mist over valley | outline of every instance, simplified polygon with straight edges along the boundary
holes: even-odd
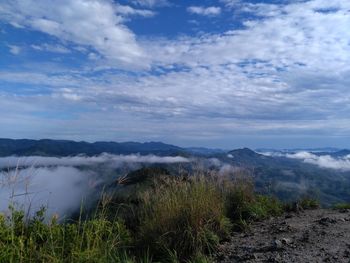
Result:
[[[3,157],[0,157],[1,197],[0,209],[5,212],[12,201],[16,206],[35,211],[42,206],[47,207],[49,215],[56,214],[63,218],[75,213],[83,203],[88,206],[94,204],[104,192],[111,192],[125,186],[116,184],[120,178],[127,181],[132,173],[147,168],[163,168],[162,172],[176,177],[185,171],[190,174],[196,171],[212,171],[223,177],[230,176],[234,178],[244,175],[254,181],[255,187],[258,192],[278,197],[282,200],[291,202],[304,197],[317,197],[323,206],[329,206],[337,203],[350,201],[350,158],[347,151],[317,152],[309,152],[303,151],[293,152],[287,151],[263,152],[259,153],[247,148],[228,151],[223,150],[202,148],[195,151],[191,148],[188,149],[161,143],[126,143],[135,146],[122,154],[125,148],[119,146],[125,143],[104,142],[97,143],[112,152],[105,152],[95,148],[96,143],[51,140],[29,141],[25,144],[20,141],[2,139],[0,145]],[[60,150],[53,150],[52,145]],[[56,151],[56,156],[49,155]],[[25,154],[25,156],[17,155],[15,153]],[[12,155],[6,157],[7,152]]]

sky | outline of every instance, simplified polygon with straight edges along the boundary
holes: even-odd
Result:
[[[201,146],[231,149],[245,146],[255,148],[263,147],[280,148],[333,146],[343,148],[350,148],[350,1],[346,0],[216,0],[73,0],[0,0],[0,138],[44,138],[95,141],[161,141],[182,146]]]

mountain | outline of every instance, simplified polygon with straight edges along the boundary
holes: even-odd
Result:
[[[193,154],[197,155],[201,155],[206,156],[218,154],[222,153],[226,153],[226,151],[221,149],[214,149],[202,147],[189,147],[184,149],[186,150],[186,151]]]
[[[331,154],[331,156],[336,158],[337,157],[344,157],[348,155],[350,155],[350,150],[346,149],[342,149],[344,150],[340,150],[329,154],[330,156]]]
[[[276,153],[294,153],[302,151],[310,152],[315,153],[332,153],[340,151],[341,149],[333,147],[325,147],[321,148],[299,148],[283,149],[265,148],[260,148],[254,149],[257,151],[255,152],[259,152],[263,153],[265,152]]]
[[[301,160],[293,159],[282,156],[266,156],[258,153],[247,148],[229,151],[226,155],[217,156],[218,159],[233,166],[245,168],[254,180],[257,190],[264,193],[271,193],[286,201],[294,200],[303,196],[312,196],[318,198],[323,205],[328,205],[340,202],[350,202],[350,171],[322,168],[314,164],[306,163]],[[336,153],[340,156],[348,155],[346,150]]]
[[[98,142],[90,143],[82,141],[78,142],[66,140],[53,140],[47,139],[37,140],[19,139],[21,140],[7,139],[0,139],[0,156],[9,156],[13,155],[22,156],[36,155],[43,156],[69,156],[73,155],[84,154],[89,156],[96,155],[103,153],[118,154],[130,154],[134,153],[145,154],[168,155],[177,155],[187,152],[183,148],[172,145],[159,142],[148,142],[144,143],[132,142],[125,142],[121,143],[113,142]]]
[[[178,156],[193,157],[191,162],[181,165],[181,168],[189,172],[195,170],[199,163],[208,166],[208,169],[215,169],[219,170],[227,165],[247,171],[254,181],[258,192],[273,194],[286,201],[294,200],[302,196],[316,196],[322,204],[327,205],[333,204],[339,202],[350,202],[350,171],[322,168],[314,164],[306,163],[302,160],[287,158],[283,154],[279,155],[267,156],[256,152],[247,148],[233,150],[226,152],[222,150],[202,148],[184,148],[160,142],[148,142],[144,143],[132,142],[99,142],[89,143],[83,141],[79,142],[64,140],[26,140],[0,139],[0,156],[30,156],[34,155],[41,156],[72,156],[82,154],[89,156],[98,155],[102,153],[119,154],[134,154],[138,153],[143,155],[152,154],[162,156]],[[331,153],[327,153],[337,158],[341,158],[349,154],[350,150],[343,150]],[[179,169],[178,164],[165,164],[161,166],[171,172]],[[216,164],[212,168],[208,164],[214,161]],[[101,173],[102,166],[98,166],[99,172]]]
[[[242,166],[249,166],[247,167],[262,165],[266,163],[266,162],[273,161],[272,157],[265,156],[254,151],[248,148],[244,148],[240,149],[236,149],[228,152],[227,154],[227,158],[231,159],[234,164],[235,162],[235,165]]]

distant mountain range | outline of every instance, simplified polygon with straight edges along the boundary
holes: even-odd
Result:
[[[98,142],[90,143],[82,141],[80,142],[65,140],[53,140],[47,139],[37,140],[19,139],[21,140],[7,139],[0,139],[0,156],[8,156],[12,155],[23,156],[35,155],[44,156],[69,156],[73,155],[84,154],[89,156],[96,155],[103,153],[118,154],[130,154],[134,153],[145,154],[170,155],[180,154],[186,152],[183,148],[172,145],[159,142],[148,142],[144,143],[132,142],[125,142],[121,143],[113,142]]]
[[[160,142],[147,142],[143,143],[135,142],[109,142],[103,141],[91,143],[83,141],[60,140],[44,139],[39,140],[23,139],[0,139],[0,156],[9,156],[13,155],[22,156],[36,155],[43,156],[69,156],[83,154],[88,156],[97,155],[102,153],[119,154],[130,154],[134,153],[145,154],[168,155],[186,155],[207,156],[224,155],[227,153],[231,154],[233,157],[239,155],[240,157],[244,156],[252,160],[256,159],[254,154],[267,152],[272,153],[293,153],[301,151],[305,151],[312,152],[319,155],[324,154],[328,154],[337,157],[344,156],[350,154],[350,150],[329,147],[325,148],[316,148],[304,149],[300,148],[292,149],[285,149],[281,150],[262,148],[253,151],[247,148],[239,149],[231,151],[215,148],[215,149],[200,147],[188,147],[186,148]]]
[[[317,196],[323,204],[327,205],[339,202],[350,202],[350,170],[333,169],[323,168],[314,164],[307,163],[302,160],[287,158],[284,154],[268,156],[246,148],[227,151],[219,149],[199,148],[184,148],[160,142],[148,142],[144,143],[132,142],[125,142],[121,143],[113,142],[97,142],[93,143],[62,140],[51,140],[47,139],[39,140],[31,140],[23,139],[19,140],[7,139],[0,139],[0,157],[11,156],[54,156],[58,157],[69,156],[73,156],[81,154],[88,156],[98,155],[102,153],[118,154],[139,154],[143,155],[152,154],[162,156],[176,156],[193,157],[194,163],[188,163],[186,167],[190,170],[194,169],[196,160],[205,163],[209,163],[215,159],[215,170],[228,164],[234,167],[240,167],[248,172],[253,178],[257,189],[262,192],[275,194],[284,200],[292,200],[301,196]],[[320,155],[325,154],[330,155],[334,158],[344,157],[350,154],[350,150],[341,150],[337,151],[333,148],[327,148],[313,153]],[[278,151],[281,153],[291,153],[294,151]],[[173,164],[167,164],[168,169]]]
[[[147,142],[143,143],[135,142],[97,142],[91,143],[83,141],[79,142],[68,140],[58,140],[44,139],[40,140],[20,139],[17,140],[13,139],[0,139],[0,157],[9,156],[13,155],[18,156],[27,156],[31,155],[46,156],[70,156],[82,154],[89,156],[98,155],[102,153],[119,154],[131,154],[135,153],[142,154],[153,154],[162,156],[167,155],[195,155],[204,156],[226,152],[220,149],[212,149],[201,147],[182,148],[180,147],[160,142]]]
[[[255,185],[260,192],[268,193],[272,193],[283,200],[293,200],[305,196],[317,197],[323,205],[329,205],[341,202],[350,202],[350,171],[348,170],[323,168],[314,164],[307,163],[302,160],[288,158],[284,156],[266,156],[246,148],[230,151],[227,155],[224,160],[232,165],[239,166],[250,169]],[[343,150],[335,152],[324,153],[334,158],[343,157],[349,154],[349,150]]]

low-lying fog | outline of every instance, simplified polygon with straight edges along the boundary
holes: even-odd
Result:
[[[289,158],[298,159],[304,161],[304,162],[316,165],[320,167],[345,171],[350,171],[350,155],[339,157],[336,158],[329,155],[316,155],[312,153],[308,152],[297,152],[299,153],[285,155]]]
[[[264,152],[262,153],[263,155],[280,157],[284,157],[293,159],[297,159],[306,163],[313,164],[321,168],[325,168],[338,170],[345,171],[350,171],[350,155],[342,156],[338,157],[334,157],[329,154],[318,155],[310,152],[304,151],[299,151],[301,152],[293,153],[270,152]]]
[[[9,204],[14,203],[16,207],[21,208],[32,213],[36,211],[42,206],[47,207],[47,214],[52,215],[56,213],[61,217],[68,215],[79,208],[82,203],[88,203],[96,192],[95,188],[99,185],[104,184],[105,178],[99,173],[99,169],[92,169],[102,164],[104,172],[110,172],[122,167],[129,171],[140,168],[141,164],[166,163],[170,164],[179,163],[188,163],[189,159],[178,156],[174,157],[170,156],[163,157],[152,155],[143,156],[139,155],[120,155],[102,154],[102,155],[91,157],[80,156],[70,157],[41,157],[37,156],[23,157],[6,157],[0,158],[0,212],[7,211]]]

